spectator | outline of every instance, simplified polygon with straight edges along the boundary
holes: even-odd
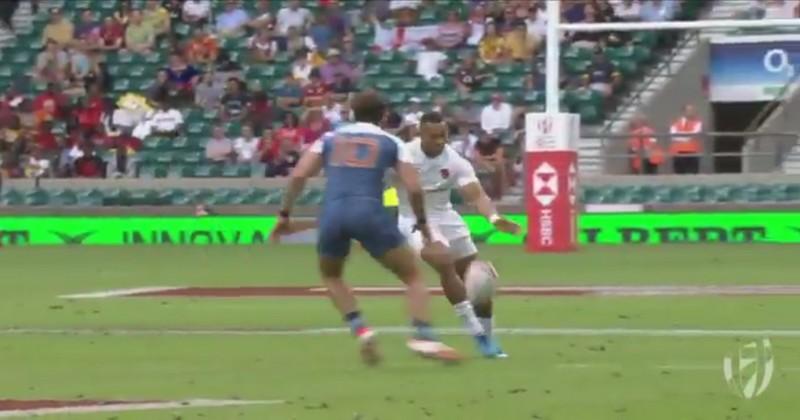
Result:
[[[461,156],[472,162],[476,143],[479,139],[472,133],[468,124],[459,124],[457,127],[457,133],[449,139],[450,146]]]
[[[342,50],[339,51],[341,60],[348,64],[353,70],[360,72],[363,68],[365,57],[365,53],[356,47],[353,36],[345,36],[342,43]],[[333,49],[328,52],[328,58],[330,57],[330,53]]]
[[[152,50],[155,44],[155,32],[153,28],[143,22],[142,12],[138,10],[134,10],[131,14],[129,23],[126,29],[125,36],[125,43],[126,49],[139,54],[149,54]]]
[[[59,83],[66,79],[66,72],[69,66],[69,56],[56,42],[51,40],[46,43],[44,49],[37,57],[34,73],[34,77],[38,80],[50,83]]]
[[[466,42],[470,46],[477,46],[483,38],[486,24],[487,24],[486,11],[485,7],[483,3],[478,3],[473,8],[467,23],[469,27],[468,31],[470,34]]]
[[[69,86],[65,87],[80,95],[85,93],[84,85],[84,81],[92,69],[90,58],[80,47],[76,46],[68,49],[69,61]]]
[[[178,91],[178,99],[185,102],[189,102],[193,100],[194,96],[193,90],[200,78],[200,72],[193,66],[187,63],[180,54],[174,53],[170,55],[169,64],[166,70],[168,78],[172,85]]]
[[[278,43],[272,39],[271,32],[267,29],[260,29],[257,34],[249,38],[248,43],[251,59],[258,62],[272,62],[278,49]]]
[[[235,158],[238,163],[246,163],[253,162],[258,157],[259,139],[254,136],[253,127],[249,125],[243,125],[241,128],[241,135],[234,142],[233,148],[235,153],[236,158]]]
[[[482,111],[480,121],[482,130],[494,138],[500,138],[508,132],[511,128],[513,113],[513,109],[511,105],[503,101],[503,96],[498,93],[492,94],[491,103],[485,106]]]
[[[526,24],[522,21],[519,21],[513,24],[513,29],[505,35],[505,44],[508,49],[509,54],[512,59],[518,61],[526,61],[535,55],[540,39],[533,36],[528,33]]]
[[[14,32],[13,22],[13,18],[20,4],[20,0],[7,0],[0,5],[0,22],[7,28],[9,32]],[[32,4],[33,13],[36,14],[37,13],[36,9]]]
[[[111,162],[108,172],[112,173],[115,178],[125,176],[134,177],[137,167],[138,160],[136,158],[136,153],[143,147],[142,140],[127,133],[120,133],[119,135],[109,137],[109,143],[114,152],[114,158]]]
[[[155,103],[173,102],[176,101],[177,90],[169,79],[169,74],[165,69],[161,69],[157,73],[155,82],[148,87],[147,92],[147,98],[151,101]]]
[[[324,6],[324,13],[326,17],[327,24],[332,30],[335,37],[339,38],[349,35],[351,24],[348,15],[340,6],[339,0],[335,0],[330,2]]]
[[[302,31],[311,22],[311,13],[308,9],[300,7],[300,0],[290,0],[288,6],[279,10],[276,20],[278,33],[285,36],[289,36],[289,28],[296,27]]]
[[[219,35],[226,37],[237,37],[243,35],[246,27],[250,20],[247,13],[236,0],[225,0],[225,7],[223,12],[217,15],[216,22],[216,28]]]
[[[475,128],[476,129],[480,127],[481,119],[483,108],[478,104],[474,102],[470,96],[465,96],[458,107],[457,106],[454,112],[454,119],[457,125],[465,124],[471,128]]]
[[[396,28],[395,28],[389,24],[385,17],[379,18],[371,14],[369,17],[373,26],[373,32],[374,34],[371,46],[376,49],[382,51],[388,51],[393,49],[395,45]]]
[[[69,20],[64,18],[61,9],[57,8],[51,9],[49,22],[45,27],[42,34],[42,43],[45,44],[51,40],[61,46],[67,46],[73,42],[74,30],[74,26]]]
[[[457,10],[450,10],[447,14],[447,20],[438,25],[436,42],[439,47],[443,49],[457,48],[463,45],[469,34],[470,27],[464,22],[460,18],[459,14]]]
[[[97,48],[101,46],[100,25],[95,20],[94,15],[91,10],[87,9],[81,12],[81,22],[75,27],[74,32],[75,41],[81,44],[84,48],[91,49]]]
[[[219,108],[221,103],[221,99],[224,93],[223,87],[215,81],[214,72],[207,72],[201,77],[201,81],[195,88],[195,104],[206,110],[214,110]]]
[[[630,128],[630,136],[628,148],[630,155],[630,163],[632,173],[641,174],[656,174],[664,159],[663,151],[659,145],[657,140],[654,136],[655,132],[646,119],[643,114],[639,114],[631,121]]]
[[[646,0],[641,7],[641,17],[644,22],[659,22],[672,20],[675,13],[675,6],[673,0]]]
[[[213,128],[211,139],[206,143],[205,150],[205,155],[207,159],[213,162],[229,162],[235,155],[233,148],[233,142],[227,138],[224,127],[218,125]]]
[[[417,127],[420,123],[421,118],[424,112],[421,106],[421,99],[418,97],[410,97],[409,100],[409,107],[407,111],[403,116],[403,125],[408,126]]]
[[[320,69],[320,74],[324,83],[330,85],[337,82],[337,77],[344,79],[340,82],[345,82],[351,86],[355,85],[356,83],[357,72],[352,65],[342,59],[340,51],[336,49],[331,49],[328,53],[327,61]]]
[[[641,4],[639,0],[622,0],[615,4],[614,11],[615,14],[620,20],[632,22],[641,20]]]
[[[590,88],[599,92],[605,97],[610,97],[613,92],[614,85],[617,85],[621,76],[615,69],[613,65],[609,61],[605,53],[601,51],[598,51],[593,58],[592,65],[590,71]]]
[[[208,22],[211,11],[211,0],[184,0],[182,11],[182,17],[184,22],[191,24],[196,24],[203,25]]]
[[[79,146],[80,148],[81,156],[74,160],[73,165],[73,170],[74,176],[82,178],[105,178],[105,163],[96,153],[94,144],[90,141],[85,141]]]
[[[314,43],[312,38],[307,36],[303,36],[299,28],[297,27],[293,26],[288,29],[288,36],[286,42],[286,51],[291,55],[295,55],[302,51],[312,51],[316,50],[316,46]]]
[[[535,6],[530,7],[528,15],[524,21],[529,35],[540,42],[546,37],[547,31],[547,19],[545,13]]]
[[[255,29],[258,30],[266,29],[270,31],[274,28],[274,22],[273,17],[270,11],[270,0],[259,0],[256,4],[255,13],[255,18],[250,22],[250,26]]]
[[[242,82],[237,78],[230,78],[227,82],[225,94],[221,97],[222,113],[223,118],[230,120],[239,120],[244,117],[244,113],[248,106],[249,98],[247,94],[242,88]]]
[[[572,34],[570,38],[573,46],[579,48],[593,50],[597,48],[598,46],[603,44],[607,36],[607,33],[601,32],[577,32]],[[598,23],[596,12],[591,7],[587,7],[587,12],[585,12],[585,23]]]
[[[263,129],[272,125],[274,111],[266,91],[259,83],[257,87],[253,89],[248,105],[245,119],[249,124],[253,126],[254,132],[261,132]]]
[[[59,142],[52,130],[52,122],[44,122],[37,128],[33,137],[33,142],[36,147],[41,150],[44,156],[54,159],[58,157],[60,146]]]
[[[219,46],[216,37],[206,32],[203,26],[197,26],[194,31],[194,35],[187,45],[186,52],[187,57],[192,64],[209,64],[214,62],[217,60],[219,53]]]
[[[124,28],[127,26],[130,21],[130,16],[132,12],[131,0],[123,0],[119,2],[119,8],[114,12],[113,17],[118,24]]]
[[[307,85],[310,81],[310,75],[313,69],[313,67],[308,59],[308,52],[301,51],[296,54],[295,59],[292,65],[292,76],[299,82],[301,86]]]
[[[290,142],[284,142],[282,143],[277,143],[277,153],[274,153],[274,159],[268,163],[265,175],[268,177],[283,177],[288,176],[291,170],[297,163],[300,156],[298,151]]]
[[[505,61],[508,55],[507,46],[504,37],[498,34],[496,26],[494,23],[486,23],[485,28],[485,33],[478,46],[479,55],[482,61],[488,64],[496,64]]]
[[[286,112],[284,115],[282,127],[275,131],[274,138],[279,146],[282,147],[288,145],[291,150],[299,150],[302,144],[302,133],[299,126],[299,118],[292,112]]]
[[[321,109],[319,108],[311,108],[306,110],[305,114],[303,118],[303,123],[301,128],[302,148],[304,149],[308,147],[312,144],[331,128],[330,124],[325,118]]]
[[[99,32],[100,40],[100,48],[109,51],[116,51],[123,47],[123,43],[125,34],[125,30],[123,26],[119,24],[116,20],[111,17],[106,17],[104,20]]]
[[[703,131],[703,122],[697,115],[696,108],[692,105],[685,105],[681,116],[674,121],[670,127],[671,138],[670,149],[670,153],[673,159],[674,172],[678,174],[695,174],[699,173],[700,165],[700,154],[702,150],[702,145],[700,136]]]
[[[273,133],[270,128],[266,128],[261,131],[261,136],[259,140],[258,151],[260,162],[268,164],[276,159],[279,151],[278,146],[274,139]]]
[[[278,87],[275,92],[276,98],[276,104],[278,108],[284,111],[288,111],[302,104],[302,89],[298,81],[288,72],[284,80]]]
[[[491,184],[486,189],[489,196],[496,201],[502,198],[506,181],[506,166],[503,148],[499,139],[486,133],[482,133],[475,145],[473,156],[473,162],[476,167],[477,174],[488,174],[491,178]]]
[[[45,91],[40,94],[33,100],[32,109],[36,115],[37,122],[44,121],[51,121],[55,119],[60,119],[64,116],[66,107],[68,102],[67,98],[60,91],[57,84],[53,83],[48,83]]]
[[[157,36],[166,35],[170,30],[171,21],[170,20],[169,11],[161,5],[160,0],[147,0],[147,1],[142,12],[142,20],[144,24],[150,26]]]
[[[573,2],[567,2],[565,1],[561,3],[562,9],[562,20],[568,23],[580,23],[585,21],[586,17],[585,12],[586,8],[584,2],[575,1]]]
[[[79,105],[77,108],[76,114],[78,125],[82,132],[89,136],[93,136],[100,131],[102,119],[105,112],[106,107],[104,99],[98,87],[96,85],[90,89],[88,97],[84,100],[79,101]]]
[[[342,74],[336,74],[334,82],[330,86],[330,91],[337,95],[337,99],[338,98],[346,99],[347,94],[352,93],[355,89],[349,78],[345,78]]]
[[[303,88],[303,105],[306,107],[316,107],[321,106],[328,91],[327,87],[323,84],[318,70],[314,69],[310,74],[310,82]]]
[[[317,14],[314,19],[308,30],[308,34],[316,47],[318,51],[325,52],[330,47],[330,43],[333,39],[335,35],[327,21],[325,15],[321,14]]]
[[[113,80],[108,71],[107,64],[102,61],[96,61],[89,73],[84,79],[87,91],[92,85],[98,85],[101,91],[110,92],[113,86]]]
[[[322,106],[322,110],[323,116],[328,122],[332,126],[337,124],[342,121],[341,110],[342,112],[342,105],[336,101],[333,95],[329,93],[325,96],[324,103]]]
[[[180,134],[184,123],[184,119],[182,113],[177,109],[171,106],[167,103],[161,103],[153,114],[148,119],[150,134],[154,135],[175,137]],[[148,136],[145,135],[140,138],[145,138]]]
[[[446,65],[448,56],[440,51],[438,46],[434,40],[430,39],[423,40],[424,49],[416,53],[416,74],[422,77],[427,81],[429,81],[442,78],[440,72]]]
[[[457,88],[463,93],[468,93],[480,87],[481,84],[487,79],[491,78],[490,74],[478,70],[476,62],[476,56],[473,54],[469,54],[464,60],[457,70],[455,75]]]
[[[52,173],[51,160],[47,158],[39,147],[35,146],[31,148],[31,152],[29,155],[24,169],[26,177],[31,178],[51,177]]]
[[[163,0],[163,5],[164,9],[168,12],[169,16],[170,24],[170,28],[174,28],[182,22],[182,12],[184,4],[183,3],[184,0]]]

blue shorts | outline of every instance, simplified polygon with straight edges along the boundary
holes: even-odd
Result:
[[[351,240],[358,240],[374,259],[381,257],[387,252],[404,244],[406,240],[399,230],[395,219],[384,207],[382,201],[364,198],[348,198],[325,203],[319,221],[319,234],[317,247],[319,255],[334,258],[344,258],[349,254]]]

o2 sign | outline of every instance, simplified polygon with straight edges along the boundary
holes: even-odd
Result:
[[[780,73],[790,78],[795,76],[795,67],[790,60],[789,53],[784,49],[777,48],[768,50],[764,55],[763,60],[764,69],[771,73]]]

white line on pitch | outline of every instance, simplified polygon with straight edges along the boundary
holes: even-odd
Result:
[[[494,332],[503,335],[538,336],[617,336],[650,337],[770,337],[800,338],[800,330],[776,329],[657,329],[603,328],[496,328]],[[0,335],[104,335],[137,336],[193,335],[204,336],[308,336],[349,334],[350,330],[346,328],[311,328],[278,330],[220,329],[124,329],[114,328],[104,329],[82,328],[9,328],[0,330]],[[409,327],[376,327],[377,332],[391,334],[406,334],[412,331]],[[439,328],[438,333],[449,335],[463,335],[467,334],[462,328]]]
[[[98,299],[129,296],[142,293],[155,293],[183,289],[183,287],[167,286],[157,286],[153,287],[130,288],[126,289],[116,289],[93,292],[75,294],[61,295],[60,298],[69,299]]]
[[[261,405],[269,405],[282,404],[286,401],[280,400],[264,400],[260,401],[232,400],[193,399],[182,401],[152,402],[153,403],[111,404],[88,406],[64,407],[23,410],[0,411],[0,418],[7,418],[39,416],[63,414],[86,414],[102,412],[116,412],[195,408],[229,407],[234,406]]]

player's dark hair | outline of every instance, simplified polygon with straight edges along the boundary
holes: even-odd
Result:
[[[428,123],[439,124],[445,121],[441,113],[433,111],[423,114],[420,120],[420,124],[424,124]]]
[[[356,94],[351,103],[351,107],[356,121],[371,123],[377,125],[381,123],[386,113],[387,108],[386,104],[378,93],[374,91],[367,91]]]

